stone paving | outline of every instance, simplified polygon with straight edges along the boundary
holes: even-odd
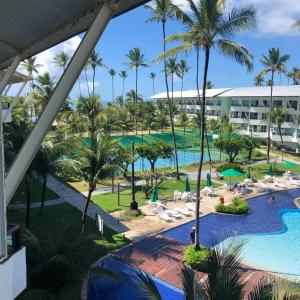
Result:
[[[49,200],[45,201],[44,206],[46,206],[44,207],[57,205],[65,203],[65,200],[62,198],[56,198],[58,199]],[[14,210],[15,209],[24,209],[26,208],[26,204],[22,203],[13,203],[8,206],[8,209]],[[32,208],[39,208],[41,206],[41,202],[33,202],[35,203],[31,203],[30,206]]]
[[[47,186],[49,188],[60,196],[66,202],[75,207],[81,211],[83,211],[86,202],[86,198],[80,193],[69,187],[55,178],[53,176],[49,175]],[[117,232],[125,232],[128,228],[122,224],[118,219],[109,214],[104,211],[94,203],[91,200],[88,210],[87,215],[93,219],[95,219],[96,215],[100,215],[103,220],[105,225]]]

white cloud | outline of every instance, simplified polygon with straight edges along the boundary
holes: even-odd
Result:
[[[86,82],[85,80],[81,80],[80,82],[80,86],[82,91],[87,91],[89,87],[90,92],[91,91],[92,91],[93,82],[91,81]],[[94,86],[95,84],[95,88],[99,86],[100,86],[100,82],[96,81],[95,80]]]
[[[63,51],[67,52],[71,57],[75,51],[80,43],[82,39],[78,36],[76,36],[56,46],[44,51],[37,55],[37,63],[43,65],[38,70],[40,74],[43,74],[44,72],[48,72],[56,79],[54,80],[58,80],[61,75],[62,71],[62,70],[53,64],[53,59],[56,54],[62,51]],[[24,70],[20,69],[21,72],[24,72]]]
[[[243,6],[252,5],[256,8],[257,12],[257,28],[252,31],[253,34],[263,37],[268,37],[288,35],[299,35],[300,32],[292,28],[292,24],[298,19],[300,19],[300,0],[233,0],[228,0],[228,6]],[[183,10],[187,11],[189,10],[187,2],[184,0],[173,0],[178,5],[180,5]]]

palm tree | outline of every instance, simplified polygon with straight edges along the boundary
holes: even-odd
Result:
[[[119,75],[122,79],[123,84],[122,89],[122,97],[124,100],[125,86],[125,80],[127,79],[128,75],[126,71],[124,70],[120,72]]]
[[[121,109],[119,109],[117,115],[118,115],[118,119],[120,123],[119,126],[122,131],[123,136],[125,136],[125,132],[127,132],[131,130],[133,125],[131,119],[129,111],[125,108]]]
[[[169,58],[166,62],[167,73],[171,78],[171,95],[172,108],[174,105],[174,77],[177,73],[178,75],[179,66],[178,66],[176,58]],[[172,109],[173,116],[174,118],[174,112]]]
[[[264,77],[263,74],[257,74],[259,75],[255,76],[254,81],[254,85],[258,87],[259,86],[263,86],[264,81]]]
[[[21,67],[25,69],[28,73],[28,74],[31,79],[31,88],[33,88],[33,75],[34,73],[38,74],[38,68],[42,67],[43,65],[36,62],[37,61],[37,57],[35,56],[30,58],[29,58],[25,60],[21,63]]]
[[[149,74],[149,78],[152,80],[153,94],[154,96],[155,94],[155,79],[157,75],[155,74],[157,73],[152,72]]]
[[[112,81],[112,102],[116,101],[115,100],[114,91],[114,78],[116,75],[116,71],[113,69],[109,69],[108,72],[111,77]]]
[[[293,67],[291,71],[287,73],[288,78],[291,78],[293,81],[293,85],[298,85],[300,82],[300,69],[296,67]]]
[[[184,33],[174,35],[168,38],[168,41],[179,41],[183,43],[161,55],[158,59],[162,59],[167,55],[173,56],[182,52],[188,52],[194,49],[196,50],[196,82],[198,94],[198,100],[202,105],[202,111],[201,126],[199,127],[201,139],[200,161],[198,170],[197,183],[196,228],[196,233],[195,246],[199,249],[199,218],[200,196],[200,185],[204,155],[205,123],[206,93],[207,76],[209,67],[211,49],[215,48],[225,55],[233,58],[240,64],[247,66],[249,72],[253,66],[251,53],[242,45],[236,42],[232,39],[235,34],[243,30],[248,29],[253,27],[255,23],[255,11],[252,6],[239,8],[233,8],[228,12],[224,0],[187,0],[191,13],[187,14],[178,7],[176,9],[176,14],[177,18],[182,20],[187,29]],[[205,58],[202,91],[202,102],[201,100],[199,82],[199,66],[200,50],[204,50]]]
[[[287,112],[281,107],[275,107],[272,114],[272,123],[277,126],[281,141],[281,146],[282,150],[284,147],[283,143],[282,130],[282,122],[283,124],[285,120],[285,116]]]
[[[162,23],[163,43],[163,53],[166,53],[166,24],[167,20],[174,17],[174,12],[176,7],[171,0],[153,0],[154,5],[145,5],[146,8],[151,11],[152,15],[147,21],[151,22]],[[175,160],[176,170],[176,178],[180,180],[179,170],[178,159],[176,139],[174,126],[173,105],[170,98],[169,91],[168,75],[167,71],[166,60],[166,55],[163,55],[164,72],[165,82],[167,94],[167,99],[169,111],[170,122],[172,133]]]
[[[137,103],[138,99],[137,100],[138,90],[138,82],[139,68],[141,67],[145,67],[149,66],[145,63],[145,55],[140,52],[142,51],[138,48],[136,47],[132,49],[126,55],[129,61],[126,63],[129,67],[130,70],[135,71],[135,91],[136,99],[134,100],[134,104],[136,107]],[[137,135],[137,125],[136,114],[135,116],[135,129]]]
[[[214,85],[212,81],[208,80],[206,84],[206,89],[213,89],[214,87]]]
[[[188,116],[185,112],[181,112],[179,116],[179,123],[184,129],[184,135],[185,137],[186,129],[186,125],[187,127],[189,123],[189,119]]]
[[[275,73],[279,73],[285,68],[285,64],[290,58],[290,56],[286,54],[287,55],[282,55],[280,49],[270,48],[267,56],[263,55],[262,54],[262,59],[260,60],[263,65],[265,69],[258,75],[264,77],[269,73],[271,73],[270,85],[271,89],[270,102],[269,116],[268,127],[267,150],[267,163],[271,162],[270,161],[270,155],[271,139],[270,134],[271,136],[272,117],[273,109],[273,89],[274,77]]]
[[[53,64],[54,64],[59,67],[63,69],[63,71],[65,70],[70,60],[70,56],[65,51],[61,51],[54,56],[53,60]]]
[[[178,76],[181,80],[181,102],[182,104],[183,96],[184,80],[184,76],[189,72],[190,68],[187,64],[187,61],[183,59],[182,59],[178,62],[178,66],[177,73]]]
[[[94,50],[93,50],[88,60],[88,65],[92,68],[93,72],[92,89],[92,94],[94,97],[95,93],[95,80],[96,68],[99,67],[106,67],[104,63],[103,62],[103,58],[99,57],[99,54]]]

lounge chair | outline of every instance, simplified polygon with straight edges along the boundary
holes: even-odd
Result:
[[[182,214],[174,210],[164,210],[166,214],[167,214],[171,217],[177,219],[178,219],[182,218]]]
[[[192,203],[186,203],[186,207],[189,211],[196,212],[196,205]]]
[[[162,206],[160,206],[157,208],[158,216],[159,218],[167,222],[169,222],[173,221],[173,217],[172,217],[166,213],[166,212]]]
[[[183,214],[185,216],[191,216],[191,212],[188,210],[180,208],[175,208],[174,210],[179,213]]]
[[[217,196],[217,194],[213,188],[209,188],[207,192],[207,196],[213,197]]]
[[[174,200],[177,201],[181,199],[182,193],[180,191],[176,190],[174,192]]]

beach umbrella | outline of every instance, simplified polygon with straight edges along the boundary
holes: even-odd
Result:
[[[208,173],[207,174],[207,187],[212,187],[211,175]]]
[[[268,169],[268,171],[267,175],[272,176],[273,176],[273,168],[271,164]]]
[[[230,187],[231,185],[231,177],[238,177],[243,176],[243,173],[240,172],[234,169],[228,169],[220,173],[222,176],[226,177],[230,177]]]
[[[188,177],[186,177],[185,184],[185,192],[190,192],[191,191]]]
[[[157,192],[157,187],[155,186],[152,190],[150,201],[153,202],[157,202],[155,201],[159,200]]]
[[[286,161],[282,163],[282,166],[287,167],[296,167],[300,165],[297,164],[292,162]]]

